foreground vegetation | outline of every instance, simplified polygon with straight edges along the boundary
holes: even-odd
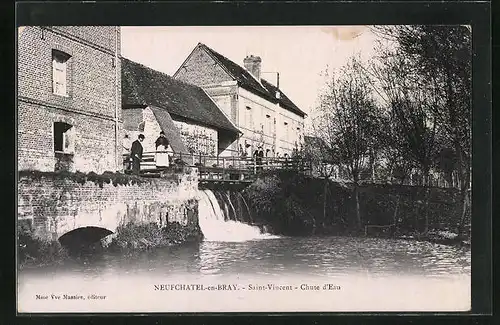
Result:
[[[357,205],[354,196],[354,185],[335,182],[318,178],[309,177],[290,172],[279,172],[261,176],[242,193],[249,203],[253,212],[255,223],[265,224],[272,233],[284,235],[364,235],[426,240],[443,243],[460,243],[469,241],[468,235],[457,237],[461,219],[460,191],[455,189],[428,188],[411,186],[370,184],[359,185],[359,215],[357,215]],[[425,232],[424,214],[427,208],[429,223]],[[428,194],[429,201],[424,200]],[[360,228],[358,217],[362,224]]]

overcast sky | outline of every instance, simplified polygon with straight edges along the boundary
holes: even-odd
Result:
[[[305,112],[310,114],[315,105],[319,89],[324,82],[320,74],[327,66],[340,68],[352,54],[359,54],[368,58],[373,52],[375,37],[367,27],[359,26],[309,26],[245,27],[241,26],[233,27],[228,26],[220,27],[183,27],[122,27],[122,56],[172,76],[199,41],[242,66],[244,57],[251,54],[262,57],[262,72],[280,72],[280,88]],[[276,83],[276,73],[265,74],[261,76],[271,82]]]

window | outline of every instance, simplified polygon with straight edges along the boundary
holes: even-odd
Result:
[[[63,52],[56,50],[52,50],[52,59],[53,81],[53,93],[59,95],[63,96],[67,96],[67,64],[70,57],[69,55]]]
[[[247,106],[246,109],[246,116],[245,121],[246,119],[246,124],[247,128],[252,129],[253,129],[253,127],[252,112],[251,107]]]
[[[289,139],[288,123],[289,122],[284,122],[284,129],[285,141],[288,141]]]
[[[71,154],[74,153],[73,126],[69,124],[62,122],[54,122],[54,150],[55,152]]]
[[[268,114],[266,114],[266,118],[267,132],[268,135],[272,135],[272,125],[271,116]]]

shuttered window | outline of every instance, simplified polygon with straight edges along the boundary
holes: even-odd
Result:
[[[68,85],[67,87],[68,80],[67,75],[69,55],[61,51],[53,50],[52,53],[52,61],[53,83],[53,93],[59,95],[63,96],[67,96],[67,91]]]
[[[75,146],[74,145],[74,129],[72,125],[62,122],[54,122],[54,151],[64,153],[70,154],[74,153]]]

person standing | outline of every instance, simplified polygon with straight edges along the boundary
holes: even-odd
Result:
[[[169,152],[168,152],[170,145],[168,140],[165,135],[166,134],[162,131],[161,130],[160,135],[155,142],[156,150],[156,167],[159,168],[169,167]]]
[[[123,144],[123,148],[122,152],[124,160],[124,166],[125,170],[130,170],[131,166],[131,155],[130,157],[131,143],[130,138],[128,134],[126,134],[124,135]]]
[[[144,134],[139,134],[138,139],[133,142],[132,145],[131,149],[132,163],[132,170],[133,174],[138,175],[139,175],[140,169],[140,163],[142,159],[143,151],[143,147],[141,143],[142,143],[145,138]]]
[[[257,167],[258,170],[262,170],[262,166],[263,162],[264,153],[261,146],[259,146],[257,150],[254,153],[255,160]]]

